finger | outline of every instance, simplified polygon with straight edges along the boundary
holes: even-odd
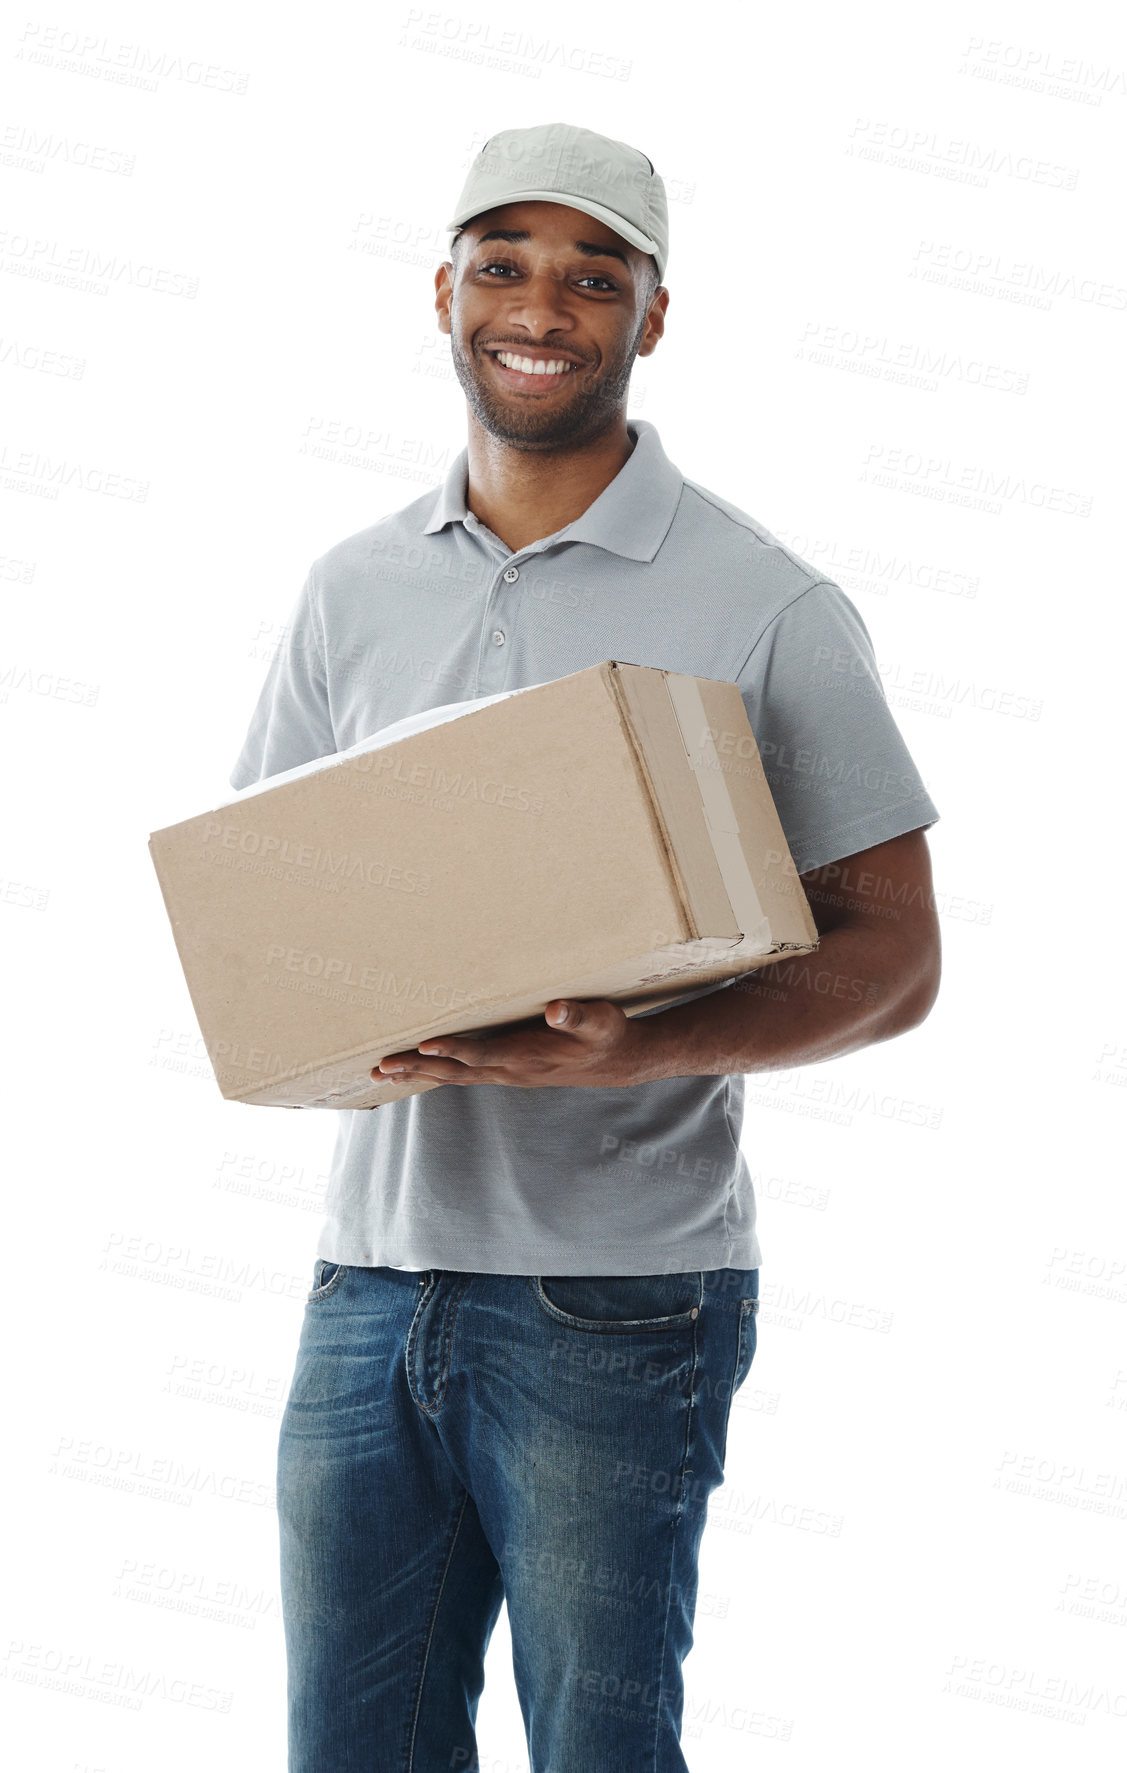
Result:
[[[545,1019],[554,1032],[563,1032],[595,1045],[617,1035],[627,1018],[619,1006],[610,1000],[555,1000],[546,1006]]]
[[[431,1057],[427,1058],[417,1054],[403,1059],[381,1061],[380,1066],[373,1068],[371,1075],[375,1081],[387,1080],[397,1082],[403,1082],[416,1077],[431,1079],[442,1083],[465,1081],[472,1077],[476,1080],[479,1074],[477,1068],[469,1068],[454,1061]]]
[[[504,1066],[527,1044],[527,1036],[516,1041],[502,1038],[485,1039],[478,1037],[460,1035],[425,1041],[419,1045],[418,1053],[426,1058],[436,1057],[477,1068]]]

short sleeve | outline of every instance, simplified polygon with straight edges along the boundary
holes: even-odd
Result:
[[[825,580],[803,590],[770,622],[752,648],[737,679],[796,870],[801,874],[915,829],[930,827],[940,815],[924,784],[888,704],[869,632],[855,606],[836,584]]]
[[[244,744],[228,781],[237,791],[270,776],[337,751],[329,706],[325,653],[317,599],[316,566],[310,568],[267,674],[250,721]]]

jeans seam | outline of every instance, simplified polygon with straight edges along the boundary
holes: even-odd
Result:
[[[473,1277],[473,1273],[467,1273],[462,1283],[449,1302],[448,1315],[444,1321],[442,1342],[440,1349],[440,1366],[443,1372],[441,1387],[433,1401],[428,1403],[417,1393],[413,1365],[421,1318],[424,1310],[428,1309],[433,1293],[434,1283],[429,1283],[425,1288],[419,1301],[405,1340],[404,1359],[410,1394],[419,1410],[429,1419],[433,1419],[444,1399],[449,1380],[448,1359],[458,1310]]]
[[[691,1454],[695,1421],[695,1390],[699,1352],[698,1339],[699,1319],[692,1324],[692,1366],[688,1390],[688,1409],[677,1505],[671,1525],[667,1583],[665,1587],[666,1600],[658,1662],[657,1695],[654,1718],[653,1753],[653,1770],[657,1773],[657,1764],[665,1683],[665,1673],[670,1616],[674,1602],[674,1573],[677,1542],[677,1531],[683,1517],[686,1476],[692,1476],[686,1465]]]
[[[432,1415],[442,1404],[449,1381],[449,1357],[457,1316],[462,1301],[473,1277],[472,1274],[469,1273],[451,1301],[444,1329],[440,1360],[443,1374],[442,1385],[427,1413]]]
[[[721,1467],[726,1463],[727,1441],[736,1385],[736,1377],[739,1371],[743,1352],[746,1315],[743,1309],[744,1301],[740,1300],[737,1304],[737,1328],[735,1353],[729,1380],[729,1387],[722,1427],[722,1437],[720,1455]]]
[[[425,1407],[416,1389],[414,1370],[414,1351],[417,1340],[420,1319],[424,1308],[428,1301],[431,1290],[429,1286],[423,1290],[422,1298],[418,1300],[405,1340],[403,1359],[409,1393],[418,1408],[423,1411]]]
[[[723,1426],[723,1438],[721,1452],[721,1464],[726,1463],[727,1443],[736,1386],[736,1378],[743,1363],[749,1332],[749,1323],[753,1321],[758,1311],[759,1302],[757,1297],[745,1296],[739,1300],[737,1306],[738,1320],[736,1352]]]
[[[434,1604],[419,1674],[409,1742],[406,1773],[413,1773],[415,1745],[425,1677],[439,1609],[451,1561],[469,1497],[469,1492],[465,1491],[454,1527]]]

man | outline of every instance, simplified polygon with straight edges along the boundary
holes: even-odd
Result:
[[[533,1773],[681,1773],[682,1661],[691,1645],[698,1554],[709,1494],[722,1480],[730,1404],[755,1355],[759,1256],[751,1175],[739,1148],[745,1073],[825,1061],[916,1028],[938,992],[939,943],[924,830],[939,817],[887,708],[866,626],[848,599],[741,510],[680,474],[649,423],[626,418],[629,371],[664,335],[668,225],[663,183],[645,154],[586,130],[555,124],[494,135],[473,162],[451,228],[451,256],[436,273],[436,311],[468,403],[468,444],[440,487],[328,550],[310,568],[230,781],[235,788],[349,745],[410,712],[552,680],[610,657],[738,683],[821,938],[820,950],[629,1019],[612,1001],[548,1004],[543,1026],[447,1037],[383,1059],[379,1073],[439,1079],[444,1086],[340,1117],[324,1225],[278,1445],[278,1499],[289,1688],[289,1773],[450,1773],[477,1767],[475,1723],[487,1644],[504,1597]],[[731,388],[741,375],[718,310],[694,320],[705,386]]]

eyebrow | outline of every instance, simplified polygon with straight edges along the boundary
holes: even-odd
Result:
[[[498,240],[514,244],[527,244],[532,238],[530,231],[526,230],[494,229],[474,238],[475,244],[480,245],[493,240]],[[580,240],[573,243],[575,248],[586,255],[595,257],[608,256],[620,260],[628,271],[632,269],[626,255],[620,250],[614,247]]]

